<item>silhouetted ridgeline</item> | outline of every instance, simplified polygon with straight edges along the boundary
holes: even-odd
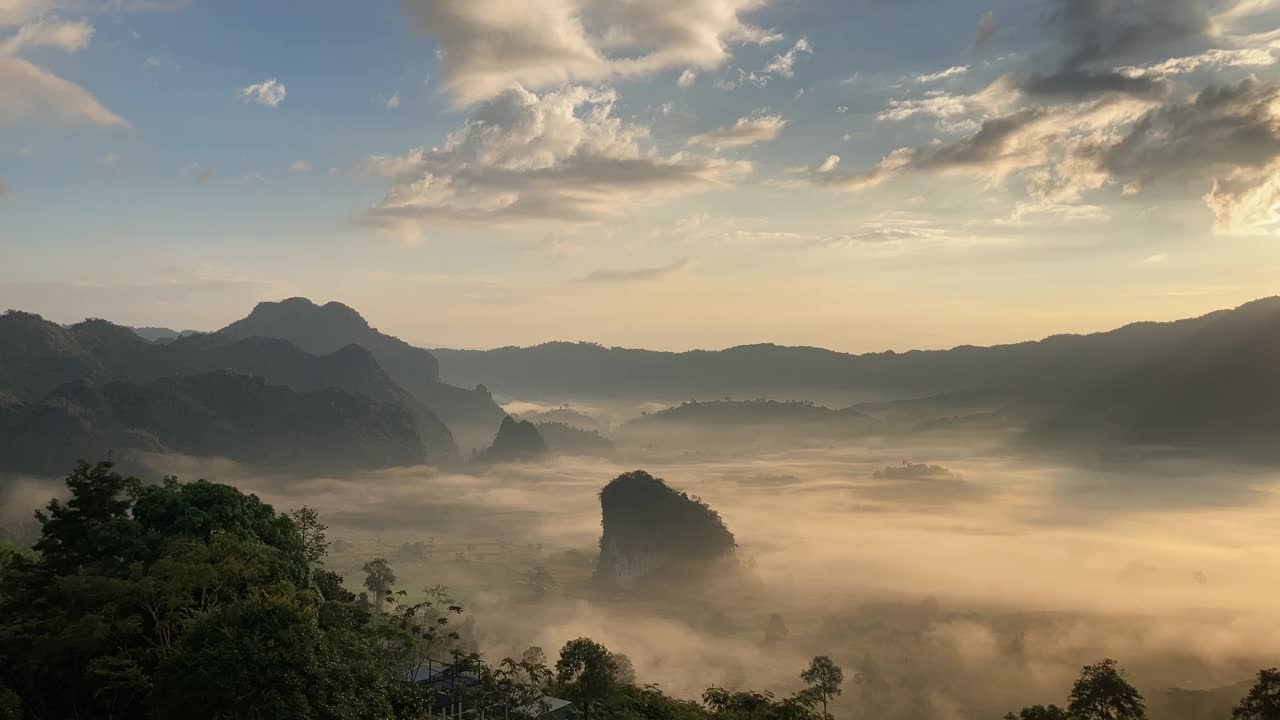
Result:
[[[595,575],[596,581],[603,587],[621,589],[647,586],[650,581],[696,580],[704,577],[722,562],[731,558],[737,543],[717,513],[700,500],[670,487],[663,480],[638,470],[617,477],[601,490],[602,529],[599,558]]]
[[[881,400],[852,408],[880,418],[897,415],[924,429],[1001,428],[1012,419],[1033,429],[1032,440],[1075,447],[1114,443],[1164,444],[1243,454],[1262,461],[1280,459],[1280,451],[1269,439],[1280,431],[1280,380],[1274,368],[1280,365],[1280,298],[1270,298],[1193,319],[1162,323],[1138,323],[1105,333],[1054,336],[1041,341],[983,348],[966,346],[949,350],[851,355],[813,348],[754,345],[723,350],[670,353],[565,343],[484,351],[436,350],[444,377],[462,381],[482,375],[515,396],[564,400],[752,396]],[[720,421],[778,409],[697,403],[658,418],[666,422],[680,416]],[[794,409],[797,419],[807,411]]]
[[[424,406],[393,383],[363,349],[350,346],[323,358],[309,355],[286,342],[259,338],[236,340],[220,335],[194,335],[163,344],[148,343],[126,328],[95,319],[65,328],[28,313],[10,312],[0,316],[0,426],[5,427],[0,467],[31,472],[52,472],[66,465],[66,456],[98,457],[110,450],[132,449],[220,456],[274,468],[300,470],[328,465],[333,469],[354,469],[451,460],[457,453],[448,429]]]
[[[311,354],[328,354],[353,344],[366,348],[393,380],[441,418],[464,447],[481,447],[490,440],[505,414],[479,380],[468,384],[475,388],[470,390],[440,382],[438,362],[432,353],[376,330],[353,308],[334,302],[320,306],[305,298],[293,298],[282,301],[258,303],[250,315],[223,328],[219,333],[238,338],[257,336],[287,340]]]

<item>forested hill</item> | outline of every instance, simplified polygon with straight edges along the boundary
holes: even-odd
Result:
[[[948,350],[848,354],[812,347],[790,347],[767,344],[742,346],[716,351],[663,352],[579,343],[549,343],[532,347],[506,347],[490,350],[431,350],[440,362],[442,379],[461,384],[488,382],[507,395],[529,399],[591,398],[708,399],[726,396],[816,400],[839,406],[857,401],[911,398],[965,391],[1042,395],[1100,383],[1123,374],[1162,364],[1171,350],[1204,332],[1219,340],[1261,327],[1280,330],[1280,298],[1273,297],[1196,318],[1163,323],[1141,322],[1107,332],[1084,335],[1057,335],[1038,341],[988,347],[963,346]]]

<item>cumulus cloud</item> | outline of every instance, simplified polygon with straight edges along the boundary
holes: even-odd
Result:
[[[291,163],[288,169],[291,174],[305,174],[309,173],[313,170],[311,163],[304,160],[298,160]]]
[[[690,265],[691,259],[686,257],[662,266],[630,269],[602,269],[594,271],[582,279],[584,283],[625,283],[660,279],[682,271]]]
[[[765,0],[657,0],[641,3],[624,0],[403,0],[403,5],[423,31],[434,36],[439,44],[444,88],[461,106],[492,98],[508,90],[515,83],[533,90],[576,82],[596,82],[618,77],[641,77],[676,68],[712,69],[724,65],[734,44],[775,42],[780,36],[747,23],[743,16],[763,6]]]
[[[385,108],[388,110],[394,110],[399,108],[401,104],[401,99],[400,94],[397,90],[385,103]]]
[[[764,73],[771,75],[777,75],[789,78],[794,76],[794,68],[799,54],[812,54],[813,50],[807,38],[801,37],[789,50],[784,53],[775,56],[764,69]]]
[[[34,48],[52,48],[72,53],[85,49],[92,38],[95,29],[85,21],[69,22],[46,19],[43,14],[53,8],[53,4],[39,0],[6,0],[0,3],[0,32],[11,29],[12,33],[0,41],[0,126],[33,123],[50,123],[62,125],[98,125],[112,127],[125,127],[128,123],[107,109],[88,91],[18,56],[23,51]]]
[[[751,169],[750,163],[696,157],[686,152],[665,155],[652,145],[647,127],[626,122],[614,114],[616,95],[612,90],[573,86],[540,95],[517,86],[476,107],[462,127],[449,135],[441,147],[415,149],[402,156],[371,156],[365,166],[370,173],[395,181],[382,200],[362,217],[375,226],[396,227],[428,218],[494,224],[533,219],[579,222],[596,221],[618,216],[635,207],[675,194],[726,187]]]
[[[264,106],[274,108],[279,106],[285,99],[287,95],[287,87],[275,78],[271,78],[258,83],[252,84],[239,90],[239,97],[245,102],[252,102]]]
[[[724,148],[741,147],[773,141],[781,132],[788,122],[780,115],[759,113],[738,119],[734,124],[691,137],[687,142],[692,145],[704,145],[720,149]]]

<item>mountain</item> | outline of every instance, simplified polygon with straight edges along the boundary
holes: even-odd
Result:
[[[1033,405],[1032,439],[1052,441],[1070,440],[1092,444],[1109,443],[1143,446],[1162,446],[1232,452],[1242,459],[1280,460],[1280,358],[1280,301],[1253,303],[1229,312],[1215,313],[1183,327],[1175,342],[1167,342],[1158,357],[1149,358],[1141,367],[1124,367],[1106,379],[1039,408]]]
[[[1058,335],[1040,341],[982,348],[966,346],[950,350],[850,355],[812,348],[749,346],[714,352],[667,353],[562,343],[487,351],[438,351],[445,377],[457,378],[481,372],[519,397],[563,400],[599,397],[661,398],[752,393],[791,398],[838,397],[876,398],[879,402],[855,404],[852,410],[881,419],[905,420],[914,429],[986,431],[1028,427],[1027,439],[1040,445],[1091,450],[1107,446],[1147,445],[1225,453],[1249,461],[1280,462],[1280,446],[1273,441],[1280,427],[1280,298],[1269,298],[1195,318],[1163,323],[1145,322],[1091,335]],[[793,423],[821,410],[731,403],[692,403],[623,426],[618,436],[679,421],[706,427],[723,427],[765,414],[789,413]]]
[[[93,319],[65,328],[32,314],[11,311],[0,317],[0,394],[8,423],[23,423],[10,429],[9,438],[25,437],[34,448],[59,442],[87,451],[108,447],[129,447],[261,459],[268,454],[248,450],[253,443],[276,442],[309,449],[312,443],[298,439],[298,428],[348,427],[350,439],[333,438],[329,446],[350,454],[350,460],[335,461],[336,466],[381,467],[425,458],[438,463],[456,458],[456,448],[447,428],[427,408],[392,382],[364,348],[348,347],[324,357],[311,356],[286,341],[258,338],[239,340],[211,334],[195,335],[160,344],[146,341],[128,328]],[[261,437],[206,430],[209,435],[233,443],[224,447],[196,442],[170,443],[171,431],[160,432],[129,414],[139,402],[174,406],[177,425],[202,429],[204,422],[236,423],[249,429],[262,419]],[[221,377],[237,374],[253,383],[206,380],[195,389],[223,384],[234,403],[224,406],[190,402],[180,381],[213,374]],[[272,408],[255,410],[271,400],[281,402],[280,411],[308,406],[316,424],[270,425]],[[392,438],[385,459],[361,451],[365,436]],[[20,446],[9,443],[0,463],[25,457]],[[419,438],[409,446],[399,446],[404,426]],[[41,429],[35,436],[21,429],[27,427]],[[66,452],[56,462],[65,465]]]
[[[433,349],[446,381],[469,383],[480,377],[520,399],[637,398],[649,400],[734,397],[766,397],[774,399],[809,399],[838,404],[926,397],[945,393],[986,392],[1052,394],[1103,381],[1124,371],[1138,371],[1157,362],[1172,348],[1202,328],[1231,316],[1256,313],[1280,315],[1280,298],[1271,298],[1197,318],[1163,323],[1137,323],[1107,332],[1084,335],[1057,335],[1038,341],[988,347],[963,346],[948,350],[846,354],[818,348],[751,345],[715,351],[664,352],[559,342],[524,348],[504,347],[488,351]]]
[[[614,449],[613,443],[597,431],[584,429],[560,422],[538,422],[533,424],[545,442],[551,452],[573,455],[595,455],[602,456],[610,454]]]
[[[457,458],[457,448],[450,431],[428,407],[395,383],[380,366],[369,351],[357,345],[349,345],[322,356],[310,354],[288,341],[257,336],[241,339],[222,333],[193,334],[165,343],[148,343],[129,329],[94,318],[71,326],[67,330],[71,337],[96,360],[109,378],[147,384],[157,379],[227,370],[263,378],[269,383],[305,392],[335,388],[362,395],[376,401],[404,407],[412,414],[432,462],[450,462]]]
[[[732,556],[736,546],[735,538],[715,511],[699,500],[672,488],[663,480],[641,470],[622,474],[608,483],[600,492],[603,529],[595,578],[602,587],[624,590],[643,584],[653,586],[656,581],[686,582],[695,581]]]
[[[168,342],[191,335],[198,334],[198,331],[190,330],[177,331],[169,328],[157,327],[131,327],[130,329],[136,334],[149,342],[163,343]]]
[[[266,383],[263,379],[232,373],[210,373],[157,380],[143,385],[117,381],[97,385],[78,380],[66,384],[39,401],[0,404],[0,459],[6,469],[36,473],[52,473],[64,468],[68,457],[101,458],[111,451],[136,450],[227,457],[254,467],[299,472],[338,472],[423,463],[425,457],[412,416],[403,409],[335,389],[303,393]]]
[[[306,298],[291,298],[282,301],[259,303],[247,317],[223,328],[219,334],[235,338],[265,337],[287,340],[310,354],[325,355],[352,344],[366,348],[394,381],[437,414],[465,446],[479,447],[488,442],[505,414],[482,383],[472,383],[475,389],[467,390],[441,382],[438,362],[432,353],[374,329],[360,314],[348,306],[335,302],[319,305]]]
[[[16,311],[9,311],[0,316],[0,390],[20,400],[32,400],[41,398],[63,384],[77,380],[101,381],[107,379],[107,374],[90,352],[84,348],[69,330],[33,314]]]
[[[492,444],[488,448],[476,454],[476,461],[485,463],[517,462],[537,459],[548,454],[548,447],[538,430],[532,423],[517,420],[508,416],[503,419]]]

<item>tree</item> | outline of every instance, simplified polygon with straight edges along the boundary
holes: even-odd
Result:
[[[1145,720],[1146,716],[1144,700],[1138,691],[1126,679],[1114,660],[1105,659],[1098,663],[1084,667],[1070,694],[1067,711],[1071,720]]]
[[[229,718],[287,717],[342,720],[421,716],[416,687],[400,681],[378,652],[364,614],[334,573],[311,572],[302,535],[293,519],[233,487],[206,482],[180,483],[173,477],[149,486],[115,473],[110,463],[80,464],[67,477],[68,496],[40,513],[39,553],[6,558],[0,573],[0,720],[22,713],[27,717],[99,717],[117,720],[141,720],[154,717]],[[350,613],[329,618],[323,610],[344,606]]]
[[[1257,683],[1252,687],[1248,693],[1232,711],[1232,720],[1280,720],[1280,670],[1274,668],[1259,671]]]
[[[789,634],[789,630],[783,619],[782,615],[778,613],[772,613],[769,618],[764,637],[764,644],[767,646],[775,645],[785,639]]]
[[[327,554],[330,544],[327,540],[326,534],[327,526],[320,522],[318,513],[315,509],[304,506],[289,514],[299,531],[305,548],[305,556],[311,565],[318,565],[323,564],[323,559]]]
[[[582,707],[585,717],[589,720],[592,703],[603,701],[618,683],[620,669],[615,658],[606,647],[587,638],[579,638],[566,643],[555,666],[556,679],[563,691]]]
[[[362,568],[366,575],[363,586],[374,593],[374,602],[375,612],[383,613],[383,603],[385,599],[392,591],[397,580],[396,576],[385,559],[380,557],[366,562]]]
[[[842,692],[843,670],[827,656],[816,656],[811,662],[808,668],[801,673],[800,677],[807,686],[807,690],[815,700],[821,702],[823,719],[830,718],[828,703]]]

